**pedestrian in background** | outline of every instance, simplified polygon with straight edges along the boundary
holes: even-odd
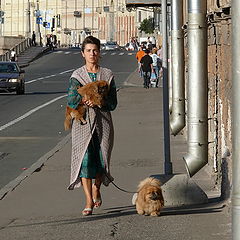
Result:
[[[149,52],[150,53],[149,49],[146,49],[145,52],[145,56],[143,56],[140,62],[141,62],[141,67],[143,72],[144,84],[143,83],[144,87],[145,88],[149,88],[151,74],[153,71],[153,67],[152,63],[153,63],[151,56],[149,56]]]
[[[54,49],[53,43],[53,39],[52,35],[49,35],[49,33],[46,37],[46,46],[50,48],[51,51],[55,50]]]
[[[140,75],[140,77],[144,77],[143,76],[141,65],[141,62],[140,62],[142,58],[145,54],[144,50],[143,52],[143,48],[144,47],[140,46],[139,50],[136,54],[136,58],[138,63],[138,71]]]
[[[148,50],[149,48],[150,53],[153,47],[152,42],[149,36],[147,39],[147,41],[146,46]]]
[[[157,54],[159,57],[161,65],[160,64],[159,78],[162,78],[163,72],[162,66],[163,60],[163,50],[161,45],[159,45],[159,50],[158,48]]]
[[[109,84],[109,93],[106,101],[106,105],[101,108],[92,108],[92,101],[86,101],[85,103],[88,108],[86,119],[87,123],[88,124],[82,125],[80,121],[73,120],[72,129],[72,146],[71,169],[71,176],[69,190],[71,190],[82,185],[85,194],[86,204],[82,212],[83,216],[91,215],[94,208],[99,208],[102,203],[102,199],[100,189],[102,182],[106,187],[114,179],[110,174],[110,161],[114,134],[113,129],[113,125],[110,111],[113,111],[117,105],[117,100],[116,87],[113,74],[110,69],[100,67],[99,63],[100,57],[100,40],[92,36],[87,36],[82,44],[82,55],[85,60],[85,65],[74,71],[69,81],[68,96],[68,105],[72,108],[76,109],[83,96],[78,95],[77,88],[87,84],[88,83],[100,80],[106,80]],[[95,180],[93,184],[93,179]]]
[[[156,86],[154,87],[158,87],[159,77],[159,73],[161,66],[161,60],[159,56],[157,54],[157,48],[153,48],[152,53],[151,55],[150,55],[153,61],[152,65],[153,67],[153,71],[155,75],[156,82]]]
[[[32,39],[32,46],[36,46],[36,35],[34,31],[33,30],[32,37],[31,41]]]
[[[17,61],[17,59],[16,52],[13,48],[10,53],[10,61],[13,62]]]

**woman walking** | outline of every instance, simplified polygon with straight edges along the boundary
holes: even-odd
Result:
[[[113,125],[110,111],[113,111],[117,105],[117,99],[116,88],[112,71],[106,68],[99,67],[100,51],[100,40],[92,36],[88,36],[83,42],[82,47],[82,55],[85,60],[85,65],[74,71],[69,81],[68,96],[68,105],[73,108],[76,109],[82,97],[77,93],[77,88],[94,81],[103,80],[107,81],[110,87],[108,96],[106,100],[106,104],[101,108],[93,108],[92,101],[86,101],[85,104],[89,107],[86,118],[88,124],[81,125],[80,121],[73,120],[72,129],[72,146],[71,169],[71,176],[69,190],[82,186],[86,197],[86,204],[82,213],[84,216],[91,215],[94,208],[99,208],[102,203],[102,199],[100,189],[102,183],[107,187],[112,179],[109,167],[113,142]]]

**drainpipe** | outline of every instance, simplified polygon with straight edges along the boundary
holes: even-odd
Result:
[[[168,77],[169,99],[169,112],[171,115],[172,109],[172,62],[171,55],[172,49],[171,38],[172,40],[171,31],[171,26],[172,10],[171,6],[167,6],[167,30],[169,38],[168,39],[168,60],[167,58],[168,64]]]
[[[196,173],[204,166],[208,163],[208,91],[207,58],[207,26],[206,22],[207,4],[207,0],[188,0],[188,56],[189,63],[188,70],[188,96],[187,94],[188,102],[188,153],[183,157],[185,161],[186,166],[189,176],[191,177]]]
[[[172,54],[171,58],[172,66],[172,109],[171,120],[170,124],[172,135],[176,135],[184,128],[185,124],[185,90],[184,67],[184,42],[182,26],[183,24],[183,0],[172,0],[172,32],[171,30],[172,35],[172,39],[171,41],[172,45],[171,50],[172,48]]]
[[[240,47],[239,43],[240,41],[240,28],[239,24],[240,20],[240,14],[239,10],[240,8],[240,4],[239,0],[232,0],[232,8],[231,6],[232,12],[232,90],[233,96],[232,117],[233,121],[232,122],[232,126],[233,162],[233,181],[232,204],[232,232],[233,240],[240,239],[240,230],[239,226],[240,218],[240,174],[239,176],[240,168],[240,157],[239,152],[240,140],[239,135],[240,137],[240,130],[239,126],[240,120],[240,112],[239,108],[240,104],[239,91],[240,93],[240,61],[239,57]]]
[[[168,42],[169,43],[168,46],[168,73],[169,89],[169,111],[171,115],[172,112],[173,103],[172,105],[173,98],[172,100],[173,93],[172,90],[172,63],[171,54],[172,56],[171,51],[172,53],[171,35]]]

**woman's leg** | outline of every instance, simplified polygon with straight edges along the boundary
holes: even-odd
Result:
[[[90,178],[83,178],[82,176],[82,181],[83,189],[85,194],[86,200],[86,204],[85,208],[93,208],[93,203],[92,188],[92,179]]]
[[[100,207],[102,203],[100,189],[102,181],[101,178],[102,180],[102,175],[100,174],[99,173],[96,177],[95,182],[92,186],[92,194],[93,198],[95,201],[94,205],[96,209],[97,208]]]

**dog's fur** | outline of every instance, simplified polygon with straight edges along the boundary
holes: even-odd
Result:
[[[87,123],[85,119],[86,111],[87,106],[83,103],[86,101],[90,101],[93,103],[93,107],[98,107],[100,108],[105,105],[106,96],[108,95],[109,87],[109,85],[107,81],[102,80],[94,82],[90,83],[89,83],[77,89],[78,93],[82,96],[82,98],[77,108],[75,109],[72,108],[68,106],[66,108],[64,126],[66,131],[67,130],[71,128],[72,120],[74,118],[77,120],[81,121],[82,125]]]
[[[143,215],[159,216],[161,208],[164,206],[164,201],[161,188],[161,184],[159,180],[154,178],[147,178],[145,179],[139,183],[138,188],[138,192],[136,200],[136,207],[138,214]]]

